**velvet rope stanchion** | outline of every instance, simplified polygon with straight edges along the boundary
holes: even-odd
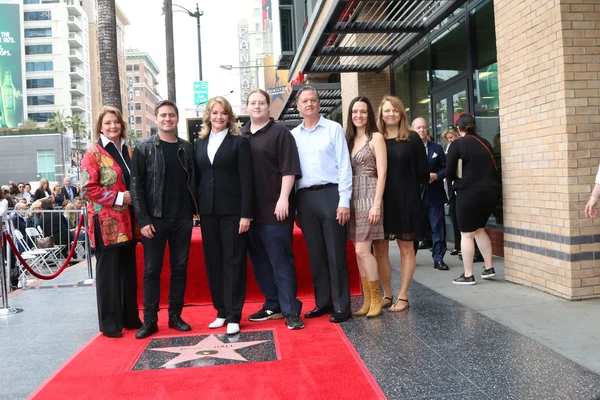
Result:
[[[74,253],[78,239],[84,220],[83,213],[80,217],[76,232],[74,241],[67,258],[61,267],[54,273],[50,275],[43,275],[38,273],[32,269],[22,257],[17,248],[10,235],[6,234],[5,235],[6,240],[15,255],[20,261],[22,266],[27,269],[27,271],[37,278],[44,280],[50,280],[55,278],[60,275],[68,265]]]

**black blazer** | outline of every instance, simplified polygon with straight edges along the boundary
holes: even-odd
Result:
[[[34,201],[46,198],[46,197],[43,190],[40,188],[39,188],[35,190],[34,197],[33,196]],[[44,191],[50,196],[52,194],[50,190],[46,190],[48,191]]]
[[[427,145],[427,154],[429,170],[430,173],[436,173],[438,177],[437,180],[427,185],[428,196],[431,204],[444,204],[447,200],[443,182],[446,177],[446,156],[441,145],[430,141]]]
[[[69,197],[69,193],[64,185],[63,185],[61,189],[61,192],[64,197],[64,199],[72,200],[74,200],[74,198],[72,199]],[[72,187],[73,195],[74,197],[78,197],[79,195],[79,194],[76,187]]]
[[[453,181],[453,190],[458,190],[473,187],[492,187],[499,190],[501,186],[496,175],[496,171],[492,157],[493,152],[491,146],[487,140],[478,135],[465,135],[464,137],[453,142],[448,150],[446,167],[447,171],[446,175],[448,180]],[[462,160],[462,178],[457,178],[456,173],[459,158]]]
[[[233,136],[229,132],[216,152],[212,165],[208,156],[207,149],[209,138],[197,140],[195,150],[195,162],[197,182],[197,196],[199,215],[226,215],[239,214],[243,218],[253,218],[253,183],[251,153],[250,145],[248,139],[241,136]]]

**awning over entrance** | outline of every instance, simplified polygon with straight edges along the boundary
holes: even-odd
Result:
[[[289,127],[294,127],[298,125],[302,122],[302,118],[297,108],[297,94],[300,89],[307,86],[311,86],[317,90],[320,102],[320,114],[327,117],[340,107],[342,102],[341,91],[341,87],[340,83],[327,83],[325,84],[318,84],[306,85],[304,84],[292,86],[290,93],[278,119],[282,123]]]
[[[465,2],[464,0],[337,0],[324,23],[318,39],[314,44],[305,67],[300,69],[304,73],[380,72],[409,47]]]

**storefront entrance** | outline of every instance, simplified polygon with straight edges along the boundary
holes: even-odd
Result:
[[[442,140],[442,135],[448,127],[455,124],[455,118],[463,112],[469,112],[468,99],[467,95],[468,91],[468,80],[464,78],[449,86],[439,91],[432,93],[433,108],[433,119],[431,132],[435,141],[439,143],[444,144]]]

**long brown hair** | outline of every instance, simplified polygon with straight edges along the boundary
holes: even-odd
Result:
[[[367,124],[365,129],[365,133],[369,141],[373,138],[373,133],[378,131],[373,108],[371,103],[368,98],[362,96],[358,96],[353,99],[350,104],[348,110],[347,120],[346,127],[346,139],[351,153],[354,145],[354,140],[356,136],[357,132],[356,126],[354,124],[352,118],[352,113],[353,107],[356,103],[361,102],[365,103],[367,106]]]
[[[410,132],[410,127],[408,121],[407,115],[403,104],[399,98],[395,96],[385,96],[382,100],[379,107],[378,114],[378,124],[380,131],[386,139],[387,137],[387,132],[386,125],[383,119],[383,107],[386,102],[390,102],[391,106],[399,112],[400,118],[398,126],[399,130],[398,135],[396,139],[398,141],[405,141],[408,139]]]
[[[210,115],[215,104],[219,104],[222,105],[229,118],[228,125],[228,129],[230,134],[234,136],[239,136],[239,128],[237,124],[237,119],[229,102],[224,97],[218,96],[217,97],[211,98],[208,102],[203,115],[203,127],[200,133],[200,138],[204,139],[208,137],[212,129],[212,124],[210,121]]]
[[[123,118],[122,113],[117,108],[113,107],[105,106],[101,111],[96,121],[94,132],[94,141],[98,141],[100,137],[101,132],[102,120],[106,114],[111,113],[116,116],[117,119],[121,125],[121,130],[120,137],[125,140],[127,140],[127,127],[126,123]]]

